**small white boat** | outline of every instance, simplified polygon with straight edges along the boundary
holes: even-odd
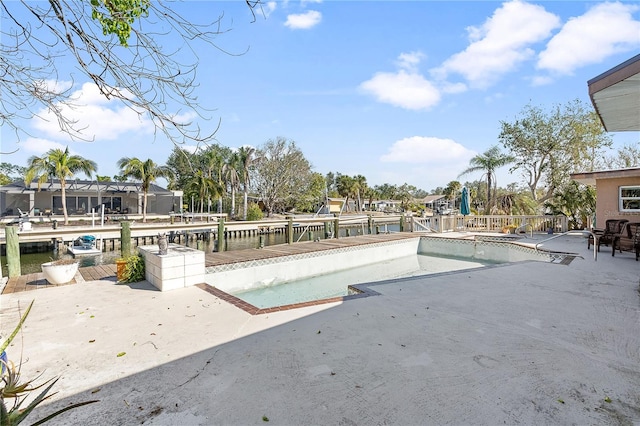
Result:
[[[92,235],[85,235],[75,240],[66,250],[74,256],[98,255],[101,254],[101,250],[96,246],[96,237]]]

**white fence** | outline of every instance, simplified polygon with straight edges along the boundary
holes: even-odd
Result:
[[[438,232],[471,231],[505,232],[507,229],[520,232],[549,232],[551,229],[554,233],[559,232],[566,232],[568,229],[568,222],[567,217],[546,215],[534,216],[525,215],[519,216],[495,215],[475,215],[471,216],[453,215],[443,216],[419,217],[411,217],[411,230],[415,232],[426,231]]]

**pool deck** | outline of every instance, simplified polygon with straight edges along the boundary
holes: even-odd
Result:
[[[74,402],[96,399],[100,402],[62,414],[57,424],[244,425],[271,424],[281,425],[462,424],[632,424],[640,422],[640,263],[630,251],[611,257],[609,247],[602,247],[596,263],[583,237],[563,236],[542,245],[546,249],[577,253],[585,257],[567,264],[525,262],[372,284],[378,296],[254,316],[196,287],[161,293],[146,282],[116,286],[111,278],[77,284],[1,295],[0,332],[4,336],[18,320],[18,305],[24,309],[31,300],[36,301],[20,338],[8,350],[10,360],[23,357],[22,378],[62,376],[53,389],[59,392],[29,418],[33,421]],[[543,240],[547,235],[534,235],[532,242]]]

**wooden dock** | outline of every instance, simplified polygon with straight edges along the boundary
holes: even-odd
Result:
[[[395,233],[372,235],[368,235],[316,241],[308,241],[291,244],[282,244],[270,246],[260,249],[248,249],[209,253],[205,254],[205,267],[279,257],[313,252],[324,251],[339,248],[372,244],[412,238],[417,238],[419,234],[407,232]],[[45,288],[58,287],[47,282],[42,272],[10,278],[2,293],[6,294]],[[74,280],[64,285],[78,284],[86,281],[105,280],[116,282],[116,265],[111,264],[80,268]]]

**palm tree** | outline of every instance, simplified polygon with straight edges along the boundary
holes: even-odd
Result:
[[[72,177],[78,172],[83,172],[90,178],[92,173],[97,172],[97,163],[77,155],[70,155],[68,147],[64,151],[60,149],[52,149],[48,151],[41,157],[33,156],[28,159],[28,166],[25,175],[25,182],[28,186],[37,176],[38,186],[38,190],[40,190],[42,183],[46,182],[48,178],[57,178],[61,186],[61,195],[64,220],[64,224],[68,226],[68,214],[66,204],[66,179]]]
[[[222,168],[222,172],[224,180],[228,183],[231,190],[231,206],[229,218],[233,218],[235,215],[235,199],[236,191],[239,187],[241,176],[240,165],[239,161],[240,161],[238,152],[233,152],[224,164]]]
[[[244,198],[243,213],[243,220],[247,220],[248,190],[250,183],[250,173],[253,166],[259,160],[256,156],[256,149],[248,146],[239,147],[238,154],[238,158],[240,165],[240,179],[243,185],[243,194]]]
[[[169,167],[157,165],[151,158],[144,161],[134,157],[133,158],[123,157],[116,163],[121,170],[121,176],[134,179],[140,181],[144,195],[143,208],[143,222],[146,222],[147,205],[148,197],[148,192],[151,184],[159,178],[163,177],[169,179],[173,179],[173,173]]]
[[[483,171],[487,181],[487,204],[485,207],[485,212],[489,215],[492,205],[492,188],[496,185],[495,178],[495,173],[497,169],[515,161],[514,157],[502,153],[498,146],[493,146],[486,151],[485,153],[474,156],[470,161],[470,166],[461,173],[460,173],[458,177],[477,171]]]
[[[197,193],[200,204],[200,212],[204,213],[204,203],[210,196],[217,197],[220,191],[218,183],[214,179],[210,178],[204,170],[198,169],[194,173],[190,180],[185,184],[185,190],[191,193]]]
[[[206,169],[207,177],[214,180],[217,184],[218,187],[223,187],[222,175],[222,171],[224,163],[223,155],[222,154],[216,145],[207,150],[203,155],[203,159]],[[222,214],[222,198],[224,194],[224,190],[216,190],[214,195],[213,193],[208,196],[218,197],[218,213]]]

